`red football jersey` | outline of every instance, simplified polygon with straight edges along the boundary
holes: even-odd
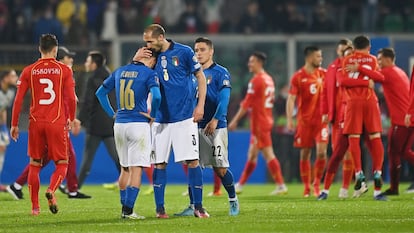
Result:
[[[380,72],[384,75],[383,88],[387,106],[390,113],[391,123],[398,125],[403,126],[405,125],[404,121],[405,115],[409,106],[409,81],[408,77],[404,71],[398,67],[394,65],[394,66],[387,67],[380,70]]]
[[[72,76],[72,72],[70,68],[64,64],[57,61],[53,58],[49,58],[47,59],[40,59],[36,62],[28,66],[23,70],[19,80],[18,81],[18,87],[13,107],[12,122],[12,126],[17,126],[23,100],[26,93],[30,88],[31,94],[30,119],[37,122],[45,122],[66,124],[68,118],[72,120],[74,119],[76,110],[76,102],[74,88],[75,84]]]
[[[253,131],[259,129],[272,129],[274,121],[273,116],[273,107],[275,96],[275,87],[274,82],[270,75],[265,72],[262,72],[256,75],[249,81],[247,93],[245,97],[241,103],[242,108],[250,110],[251,124],[251,128]]]
[[[410,89],[410,96],[409,103],[408,115],[409,113],[412,117],[411,118],[412,124],[414,121],[414,89],[414,67],[413,65],[411,74]]]
[[[377,99],[376,94],[375,96],[375,91],[367,86],[352,86],[354,82],[357,82],[361,80],[367,80],[372,79],[375,81],[383,81],[383,78],[378,80],[373,76],[368,76],[359,72],[348,72],[344,69],[342,70],[343,74],[341,82],[340,80],[341,85],[345,87],[344,91],[344,95],[346,100],[355,100],[359,99],[366,100],[373,98]],[[346,67],[347,65],[352,64],[358,63],[360,68],[373,71],[377,70],[377,60],[375,56],[357,51],[354,52],[354,53],[348,56],[343,59],[342,67]]]
[[[320,109],[320,102],[324,79],[326,74],[326,70],[322,68],[315,69],[313,73],[307,73],[305,69],[303,67],[293,75],[291,80],[289,94],[296,96],[296,100],[298,112],[297,115],[297,120],[298,124],[304,124],[310,126],[316,124],[320,124],[322,119]]]

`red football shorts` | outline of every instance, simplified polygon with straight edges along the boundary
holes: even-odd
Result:
[[[348,101],[345,108],[344,117],[344,125],[343,134],[362,134],[364,128],[366,133],[370,134],[380,132],[382,131],[381,122],[381,115],[378,103],[376,100],[366,100],[368,101],[360,100],[356,100],[352,101]]]
[[[326,124],[316,124],[312,125],[298,125],[294,139],[294,147],[301,148],[311,148],[315,146],[315,144],[322,143],[328,143],[329,139],[329,134],[328,125]]]
[[[31,158],[36,159],[42,159],[45,154],[48,154],[49,158],[54,161],[63,160],[68,160],[68,144],[68,133],[63,124],[54,124],[46,122],[38,122],[30,121],[29,125],[28,134],[28,153]]]
[[[252,130],[251,134],[250,143],[257,146],[257,148],[261,149],[267,147],[272,146],[271,129],[255,129],[257,130]]]

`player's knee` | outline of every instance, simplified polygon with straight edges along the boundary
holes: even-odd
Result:
[[[223,178],[225,175],[227,171],[227,168],[214,168],[214,170],[218,177],[219,176],[221,178]]]
[[[186,160],[186,162],[188,166],[188,167],[193,168],[197,167],[198,165],[199,167],[199,160]]]
[[[30,162],[31,165],[38,166],[42,166],[42,160],[40,159],[31,159]]]

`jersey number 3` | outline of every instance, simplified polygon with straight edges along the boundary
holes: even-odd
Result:
[[[39,81],[41,84],[45,84],[47,85],[43,90],[43,92],[48,94],[51,96],[47,99],[40,99],[39,101],[39,105],[50,105],[55,100],[56,96],[56,94],[54,90],[53,89],[54,86],[52,81],[50,79],[44,78],[39,79]]]
[[[125,79],[121,79],[120,82],[120,91],[119,89],[120,95],[119,99],[120,103],[120,108],[123,109],[131,110],[134,109],[135,105],[134,91],[131,88],[133,81],[134,80],[128,80],[127,84],[125,86],[126,81]]]

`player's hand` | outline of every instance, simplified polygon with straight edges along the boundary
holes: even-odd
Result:
[[[74,136],[80,135],[79,134],[81,130],[81,122],[80,120],[75,118],[73,122],[72,123],[71,131]]]
[[[138,61],[143,58],[148,58],[152,56],[152,52],[149,48],[145,47],[141,47],[143,48],[139,48],[136,52],[133,58],[133,61]]]
[[[410,114],[406,114],[405,117],[404,122],[406,127],[409,127],[411,124],[411,115]]]
[[[149,124],[152,125],[152,124],[155,120],[155,118],[152,118],[149,113],[145,112],[139,112],[139,113],[148,119],[149,119]]]
[[[218,121],[217,119],[213,118],[206,126],[204,130],[205,135],[209,136],[210,135],[214,135],[216,127],[217,127]]]
[[[322,123],[329,123],[328,114],[323,114],[322,117]]]
[[[368,87],[372,89],[374,89],[375,85],[375,82],[371,79],[369,79],[369,82]]]
[[[228,125],[228,130],[230,131],[234,131],[237,127],[237,122],[233,121],[231,121]]]
[[[19,137],[19,130],[18,126],[12,126],[10,130],[10,134],[12,139],[16,142]]]
[[[345,66],[345,71],[350,72],[357,72],[358,70],[359,64],[357,63],[353,63],[355,64],[349,64]]]
[[[198,122],[202,120],[203,119],[204,111],[204,107],[197,105],[195,109],[194,108],[193,116],[193,120],[194,122]]]
[[[286,126],[289,131],[294,131],[295,127],[294,126],[293,119],[292,118],[288,118],[287,121],[287,125]]]

